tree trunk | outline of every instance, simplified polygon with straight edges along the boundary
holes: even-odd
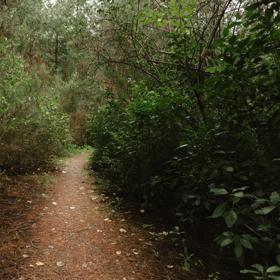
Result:
[[[55,73],[57,73],[58,67],[58,60],[59,44],[58,35],[56,32],[55,44],[54,59],[54,63],[55,63],[54,67]]]

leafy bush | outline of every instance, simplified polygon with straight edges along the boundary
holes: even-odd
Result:
[[[279,247],[280,241],[280,199],[279,186],[280,178],[279,151],[280,125],[279,86],[279,27],[280,19],[278,11],[280,5],[274,1],[257,1],[247,7],[244,18],[239,17],[224,30],[224,38],[215,42],[216,59],[210,62],[198,85],[182,89],[182,83],[177,83],[178,88],[161,88],[153,86],[148,89],[142,86],[134,86],[132,98],[127,103],[114,100],[94,113],[89,122],[89,134],[90,144],[96,149],[92,159],[93,167],[118,185],[125,196],[143,201],[150,206],[167,205],[169,210],[180,214],[181,222],[202,229],[205,224],[212,223],[208,233],[220,248],[223,256],[233,259],[242,267],[253,266],[242,271],[256,279],[279,279],[280,263]],[[188,55],[183,47],[184,41],[190,39],[183,34],[182,38],[174,40],[172,46],[176,45],[180,51],[178,60]],[[196,105],[196,96],[202,96],[204,118],[201,118]],[[179,79],[188,75],[184,67],[175,70],[171,68],[172,78],[176,73]],[[238,32],[231,32],[235,26],[239,26]]]
[[[113,100],[93,114],[93,116],[89,122],[89,135],[90,143],[96,148],[93,159],[93,163],[94,167],[108,176],[117,183],[124,186],[129,186],[128,192],[139,197],[148,196],[152,194],[150,188],[151,183],[155,176],[163,172],[166,162],[172,158],[175,154],[176,147],[180,144],[180,140],[184,132],[184,124],[188,122],[187,115],[187,99],[169,89],[162,89],[158,92],[149,91],[145,88],[141,87],[134,88],[133,97],[127,107],[123,102]]]
[[[55,98],[41,93],[41,83],[38,77],[34,74],[28,73],[24,67],[24,60],[19,56],[14,54],[8,43],[0,43],[0,50],[1,55],[0,68],[1,77],[0,84],[0,118],[1,122],[0,133],[0,167],[2,170],[17,171],[23,171],[32,170],[48,163],[54,156],[59,155],[63,152],[63,148],[68,140],[67,126],[68,122],[67,117],[59,111]]]

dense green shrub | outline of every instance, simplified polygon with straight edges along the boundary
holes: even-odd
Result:
[[[279,190],[280,174],[280,154],[279,145],[280,131],[279,80],[279,61],[280,18],[277,11],[280,5],[273,1],[264,8],[264,1],[257,1],[252,5],[247,7],[246,16],[225,28],[223,40],[217,41],[215,45],[218,58],[210,63],[200,79],[199,86],[182,88],[183,83],[178,83],[178,88],[174,89],[154,87],[147,89],[143,86],[134,88],[132,98],[128,102],[112,101],[94,113],[89,122],[90,144],[96,149],[92,159],[93,167],[118,185],[124,195],[142,200],[149,206],[167,205],[169,211],[180,214],[182,224],[192,224],[199,228],[204,228],[204,224],[212,223],[212,227],[207,232],[230,260],[234,257],[243,268],[252,265],[252,269],[242,270],[258,279],[279,279],[280,265],[279,245],[280,241],[280,194]],[[180,39],[178,35],[173,43],[181,50],[179,59],[187,55],[181,46],[188,38],[184,33]],[[188,75],[184,68],[170,69],[172,76],[178,75],[178,79]],[[197,96],[204,102],[204,118],[201,118],[196,106]],[[239,26],[239,33],[231,32],[234,26]]]
[[[21,171],[32,170],[48,163],[54,156],[59,155],[63,152],[63,148],[68,140],[67,126],[68,122],[67,117],[59,111],[56,99],[52,96],[43,94],[42,92],[40,79],[34,74],[30,73],[25,70],[24,61],[19,55],[15,55],[9,44],[1,42],[0,47],[1,58],[0,65],[0,71],[1,75],[0,84],[0,118],[1,122],[0,133],[0,169],[12,171]]]
[[[183,214],[180,219],[183,224],[190,223],[200,228],[211,219],[212,226],[208,233],[213,236],[218,245],[229,255],[231,249],[240,264],[247,265],[256,262],[265,262],[269,266],[277,261],[277,255],[279,239],[279,231],[280,197],[278,189],[279,175],[279,168],[278,157],[271,158],[271,146],[266,146],[260,141],[256,129],[256,123],[250,125],[248,121],[230,127],[224,118],[214,120],[216,125],[211,128],[197,127],[191,122],[187,109],[188,100],[165,89],[165,93],[142,92],[127,105],[116,101],[111,102],[94,113],[89,125],[90,143],[95,149],[92,160],[93,168],[101,173],[118,185],[123,195],[146,203],[146,206],[159,206],[168,205],[169,211]]]
[[[187,122],[187,99],[168,89],[162,89],[158,92],[148,91],[147,89],[139,87],[134,89],[134,96],[127,107],[124,102],[117,101],[113,101],[101,108],[93,116],[89,123],[89,128],[90,142],[96,149],[93,162],[94,167],[110,176],[116,183],[122,184],[130,187],[129,192],[138,196],[145,196],[150,195],[149,187],[151,184],[151,179],[162,171],[166,162],[172,158],[175,154],[176,147],[180,144],[180,140],[184,131],[183,124]]]

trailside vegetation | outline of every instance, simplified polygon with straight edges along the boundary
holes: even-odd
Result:
[[[0,1],[0,119],[1,123],[0,130],[0,172],[17,173],[32,172],[50,165],[55,157],[63,155],[70,142],[79,145],[85,144],[85,137],[87,112],[96,98],[92,92],[101,91],[94,81],[86,76],[88,55],[81,47],[90,33],[86,18],[86,13],[91,13],[90,9],[84,6],[84,1],[60,1],[52,4],[47,1],[39,1],[29,0],[24,2],[18,1]]]
[[[50,94],[42,94],[42,83],[36,73],[28,73],[24,68],[24,61],[21,56],[11,53],[11,46],[6,43],[1,45],[0,54],[1,54],[0,69],[2,76],[0,82],[0,117],[1,121],[0,134],[0,170],[11,172],[19,172],[32,171],[38,168],[45,166],[52,160],[53,156],[63,155],[63,150],[68,141],[68,118],[64,113],[59,110],[56,98]]]
[[[279,253],[280,235],[279,221],[280,217],[280,194],[279,189],[280,175],[280,94],[279,90],[280,40],[280,3],[276,1],[127,1],[101,1],[96,34],[95,56],[102,73],[111,79],[115,86],[105,98],[103,105],[91,115],[88,125],[88,141],[95,149],[92,158],[92,167],[118,187],[118,193],[132,203],[137,203],[148,209],[164,208],[178,218],[181,228],[191,227],[206,232],[217,246],[217,260],[228,260],[247,279],[280,279],[280,257]]]

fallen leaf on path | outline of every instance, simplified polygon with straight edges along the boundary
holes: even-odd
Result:
[[[134,255],[138,255],[139,253],[136,249],[132,249],[132,251]]]
[[[167,265],[167,268],[171,269],[175,267],[172,265]]]
[[[36,263],[37,266],[44,266],[46,264],[42,263],[44,262],[38,261]]]
[[[60,267],[64,266],[64,263],[61,261],[57,261],[59,262],[56,262],[56,264],[59,268]]]

